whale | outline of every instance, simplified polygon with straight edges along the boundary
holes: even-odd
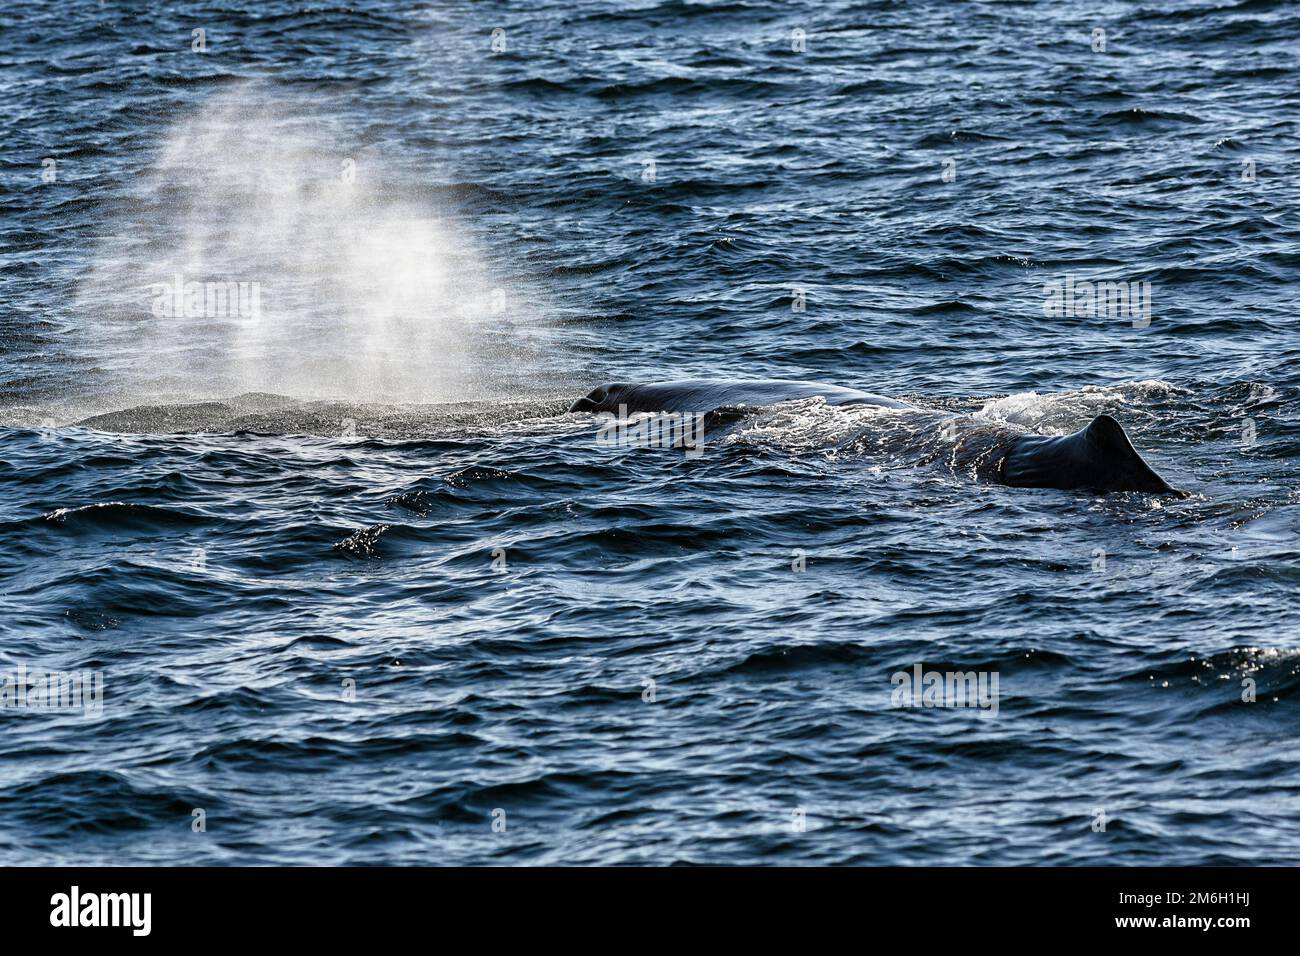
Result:
[[[1033,434],[1002,426],[966,423],[964,436],[957,433],[961,417],[925,409],[887,397],[844,386],[793,380],[734,380],[690,379],[643,383],[606,383],[571,403],[569,412],[625,416],[645,413],[698,414],[718,423],[727,412],[817,397],[832,406],[874,406],[882,409],[932,416],[945,435],[951,435],[952,450],[942,454],[956,470],[1011,487],[1093,491],[1098,493],[1135,492],[1183,497],[1188,493],[1174,488],[1145,461],[1116,419],[1103,413],[1072,434],[1054,436]]]

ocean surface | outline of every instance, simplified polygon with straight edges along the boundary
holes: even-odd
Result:
[[[1283,2],[521,2],[68,3],[6,5],[0,30],[0,864],[1244,864],[1300,862],[1300,342],[1300,6]],[[862,388],[980,423],[1061,435],[1111,413],[1156,470],[1189,497],[1004,488],[913,453],[923,438],[879,413],[809,401],[746,410],[700,454],[598,442],[599,418],[565,409],[598,383],[690,378],[801,379]],[[898,679],[934,671],[996,678],[997,696],[979,706],[899,706]],[[1145,311],[1050,307],[1064,283],[1118,282]],[[83,700],[46,708],[17,675],[86,673]],[[192,308],[190,282],[230,290]]]

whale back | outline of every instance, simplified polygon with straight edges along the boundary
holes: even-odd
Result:
[[[1099,415],[1085,428],[1069,435],[1056,437],[1024,435],[1018,438],[1001,461],[999,478],[1004,484],[1018,487],[1075,488],[1103,491],[1134,491],[1186,495],[1172,487],[1151,468],[1133,446],[1120,424],[1109,415]]]
[[[697,379],[638,384],[611,383],[598,387],[571,406],[570,412],[617,413],[622,406],[628,413],[655,412],[692,412],[707,413],[722,408],[738,406],[765,406],[798,399],[821,397],[830,405],[867,404],[900,409],[912,407],[901,402],[846,387],[799,381],[773,380],[754,381]]]

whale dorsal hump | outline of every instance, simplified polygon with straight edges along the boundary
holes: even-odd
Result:
[[[1109,415],[1102,414],[1076,433],[1059,437],[1022,436],[1011,447],[1002,463],[1000,475],[1006,484],[1023,487],[1079,488],[1103,491],[1138,491],[1154,493],[1181,494],[1156,473],[1135,449],[1119,422]]]

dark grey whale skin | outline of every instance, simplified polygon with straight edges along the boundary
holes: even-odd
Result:
[[[1142,459],[1117,421],[1109,415],[1099,415],[1085,427],[1070,435],[1055,437],[1008,433],[992,476],[1000,483],[1015,487],[1095,490],[1101,492],[1132,491],[1183,496],[1187,493],[1174,489]],[[864,404],[903,410],[919,410],[905,403],[855,389],[812,382],[777,380],[752,381],[695,379],[641,384],[613,383],[602,385],[573,403],[569,412],[615,413],[674,412],[710,413],[733,406],[764,406],[818,395],[831,405]]]
[[[1080,488],[1102,491],[1136,491],[1185,497],[1187,493],[1173,488],[1149,466],[1132,445],[1121,425],[1109,415],[1099,415],[1087,426],[1069,435],[1057,437],[1021,435],[1007,452],[998,469],[998,479],[1009,486],[1069,489]]]
[[[830,405],[865,404],[906,410],[913,406],[852,388],[801,381],[771,380],[754,381],[693,379],[665,382],[634,384],[613,383],[600,386],[571,405],[570,412],[618,412],[621,405],[629,413],[652,412],[690,412],[709,413],[721,408],[744,405],[763,406],[820,395]]]

